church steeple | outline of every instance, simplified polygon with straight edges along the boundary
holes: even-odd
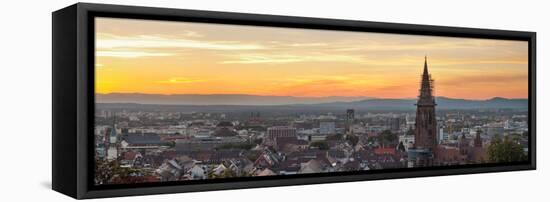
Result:
[[[482,131],[480,130],[479,129],[476,133],[476,135],[474,141],[474,146],[477,147],[481,148],[483,144],[482,141],[482,140],[480,135]]]
[[[425,56],[425,60],[424,65],[423,75],[425,75],[429,74],[428,71],[427,60],[427,56]]]
[[[415,125],[415,147],[418,148],[428,149],[433,152],[437,146],[437,125],[435,111],[435,100],[433,94],[433,81],[430,74],[428,70],[427,57],[425,56],[424,66],[423,71],[421,78],[421,82],[417,104],[417,109]]]
[[[423,71],[421,82],[421,86],[419,96],[418,105],[435,105],[435,102],[432,91],[433,91],[433,81],[430,74],[429,75],[427,60],[427,56],[425,56],[425,59]]]

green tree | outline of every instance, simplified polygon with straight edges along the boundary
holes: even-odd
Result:
[[[218,175],[215,174],[213,168],[215,168],[216,167],[212,167],[212,169],[208,172],[207,177],[208,175],[208,179],[228,178],[237,177],[238,177],[237,173],[232,170],[228,168],[224,170]]]
[[[250,161],[255,162],[257,160],[260,155],[260,153],[256,152],[251,152],[245,155],[247,159],[248,158]]]
[[[373,144],[377,142],[378,140],[378,138],[373,136],[371,136],[367,138],[367,142],[370,144]]]
[[[495,163],[500,163],[515,162],[526,161],[527,157],[523,151],[522,147],[517,140],[518,139],[514,139],[507,137],[502,138],[504,139],[498,138],[494,138],[488,148],[489,161]]]
[[[389,145],[395,143],[398,139],[398,138],[397,134],[395,134],[388,130],[384,130],[378,137],[378,140],[380,144],[385,145]]]
[[[351,134],[346,136],[346,140],[348,141],[354,146],[358,143],[359,139],[357,136]]]
[[[221,177],[224,178],[228,178],[237,177],[237,172],[236,174],[233,170],[229,169],[225,169],[227,170],[223,170],[225,171],[223,172]]]
[[[174,148],[176,145],[175,141],[171,141],[166,144],[171,148]]]
[[[310,146],[313,147],[319,148],[321,150],[328,150],[329,148],[329,146],[327,142],[325,141],[315,141],[311,143]]]
[[[257,140],[256,138],[253,142],[254,144],[258,144],[257,145],[262,143],[263,142],[263,138],[259,138]]]
[[[409,127],[409,128],[406,133],[406,135],[410,135],[411,136],[415,135],[415,131],[411,128],[413,127]]]
[[[333,135],[330,135],[326,137],[326,140],[343,140],[343,136],[344,138],[343,134],[337,134]]]

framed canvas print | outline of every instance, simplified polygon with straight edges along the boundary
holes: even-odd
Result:
[[[184,192],[429,176],[527,170],[535,169],[535,100],[535,32],[526,32],[280,16],[79,3],[53,13],[53,189],[75,198],[87,198]]]

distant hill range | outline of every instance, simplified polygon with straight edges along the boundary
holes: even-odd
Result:
[[[318,97],[304,97],[282,96],[268,96],[239,94],[212,94],[208,95],[194,94],[176,94],[172,95],[152,94],[128,93],[113,93],[109,94],[96,94],[97,101],[103,103],[131,103],[150,104],[173,105],[278,105],[301,104],[314,104],[336,102],[348,102],[369,99],[371,97],[350,97],[340,96]]]
[[[436,109],[527,109],[528,105],[528,99],[510,99],[497,97],[486,100],[476,100],[458,99],[443,97],[436,97]],[[370,99],[366,100],[344,103],[342,102],[318,104],[320,105],[336,107],[346,107],[358,109],[371,109],[375,108],[399,110],[415,109],[416,99]]]
[[[96,99],[100,107],[131,108],[169,108],[173,110],[184,111],[220,111],[253,110],[284,110],[306,111],[317,110],[323,111],[330,110],[344,110],[350,108],[358,110],[415,110],[416,99],[388,99],[365,97],[341,97],[337,96],[329,97],[308,97],[274,96],[238,95],[239,94],[229,95],[224,94],[216,95],[167,95],[145,94],[117,94],[97,94]],[[528,99],[512,99],[496,97],[491,99],[483,100],[475,100],[459,99],[443,97],[436,97],[437,109],[528,109]]]

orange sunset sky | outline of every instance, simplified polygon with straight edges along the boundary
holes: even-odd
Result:
[[[514,41],[391,34],[283,28],[144,20],[104,18],[96,18],[96,93],[196,94],[242,94],[311,97],[340,96],[363,96],[385,98],[412,98],[417,96],[425,54],[428,58],[429,70],[435,82],[435,96],[471,99],[486,99],[494,97],[526,98],[528,94],[528,42]]]

